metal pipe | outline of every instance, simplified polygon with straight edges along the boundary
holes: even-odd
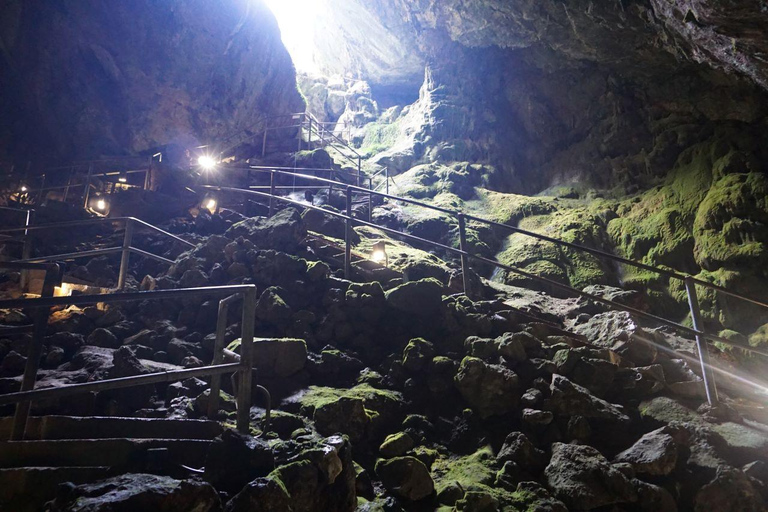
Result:
[[[345,278],[350,280],[352,275],[351,252],[353,223],[352,216],[352,189],[348,186],[346,189],[346,208],[345,231],[345,258],[344,262],[345,266]]]
[[[272,171],[270,175],[270,189],[269,210],[268,217],[272,217],[274,213],[275,207],[274,201],[275,195],[275,171]]]
[[[218,286],[172,289],[150,291],[120,292],[109,294],[78,295],[59,297],[24,299],[10,299],[0,300],[0,309],[25,308],[46,308],[59,306],[72,305],[82,306],[102,303],[107,304],[123,302],[150,300],[161,300],[185,298],[192,296],[198,296],[243,293],[251,289],[255,290],[255,285],[225,285]]]
[[[463,284],[463,291],[466,296],[471,298],[469,280],[469,265],[467,256],[468,250],[466,236],[466,221],[463,214],[458,215],[459,228],[461,257],[461,261]]]
[[[715,379],[711,369],[710,355],[706,339],[698,334],[695,336],[705,389],[708,402],[711,406],[716,406],[719,401]],[[703,324],[700,315],[700,308],[694,282],[693,279],[686,279],[685,284],[694,331],[705,332]]]
[[[0,405],[6,405],[27,400],[31,401],[60,398],[85,393],[96,392],[178,381],[196,377],[205,377],[215,374],[225,374],[235,372],[241,368],[240,363],[233,363],[180,370],[172,370],[136,376],[118,378],[114,379],[77,384],[66,385],[61,387],[37,389],[0,395]]]
[[[252,372],[254,364],[253,355],[253,345],[257,297],[255,286],[251,286],[243,293],[243,302],[241,326],[241,351],[240,374],[240,387],[237,399],[237,430],[244,434],[248,434],[250,425],[250,415],[252,384]]]
[[[119,269],[117,289],[122,290],[125,288],[127,273],[129,265],[134,228],[134,224],[132,220],[126,220],[125,230],[121,252],[121,260]]]
[[[264,130],[263,140],[262,143],[262,157],[265,157],[266,153],[266,149],[267,139],[268,128]]]
[[[93,167],[92,165],[89,165],[87,175],[84,186],[83,195],[84,201],[83,208],[87,210],[90,194],[90,186]]]
[[[35,385],[50,312],[50,308],[40,308],[34,312],[34,323],[32,339],[28,352],[20,389],[21,392],[32,390]],[[15,442],[23,439],[31,406],[31,401],[18,402],[15,411],[10,439]],[[57,265],[53,265],[46,273],[41,293],[41,297],[53,297],[54,289],[60,282],[61,276],[61,268]]]
[[[119,246],[114,248],[98,249],[74,253],[68,253],[48,256],[32,258],[21,260],[23,262],[38,263],[45,262],[66,260],[73,259],[118,253],[123,250]]]
[[[170,265],[174,265],[175,261],[165,258],[143,250],[134,247],[130,247],[130,252],[135,254],[161,262]]]

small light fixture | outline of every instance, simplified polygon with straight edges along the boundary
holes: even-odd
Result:
[[[388,267],[388,257],[385,246],[385,241],[379,241],[374,244],[371,254],[371,260],[377,263]]]
[[[206,210],[208,210],[211,214],[215,214],[218,208],[218,201],[216,197],[212,195],[206,195],[201,203],[201,207]]]
[[[216,160],[212,157],[208,155],[201,155],[198,159],[198,163],[201,168],[206,171],[211,171],[215,169],[217,164]]]
[[[25,185],[21,185],[20,190],[20,192],[25,193],[28,191],[28,187]]]
[[[118,180],[121,183],[127,183],[128,179],[127,178],[127,171],[121,171],[119,175]]]
[[[61,286],[54,287],[54,296],[61,297],[67,296],[71,296],[73,291],[71,286],[67,283],[62,283]]]
[[[107,204],[105,199],[101,198],[99,198],[96,202],[96,209],[100,211],[104,211],[106,208]]]

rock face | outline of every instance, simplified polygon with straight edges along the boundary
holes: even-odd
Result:
[[[0,146],[12,147],[17,154],[41,154],[69,158],[93,157],[104,154],[128,154],[175,142],[187,147],[224,139],[247,129],[257,132],[265,117],[303,110],[303,102],[295,86],[295,74],[288,54],[282,44],[275,19],[262,1],[206,2],[153,2],[144,0],[125,4],[110,4],[90,0],[65,5],[49,0],[32,6],[22,1],[6,2],[0,36],[3,66],[7,71],[0,78],[2,116],[6,121],[0,136]]]
[[[545,471],[548,485],[554,490],[557,497],[575,510],[589,510],[607,505],[632,502],[636,500],[637,496],[630,481],[623,473],[612,467],[598,451],[588,446],[570,445],[555,443],[552,448],[552,458]]]
[[[198,481],[176,480],[168,477],[145,474],[129,474],[94,483],[78,486],[67,490],[52,503],[51,511],[90,512],[102,512],[124,510],[188,510],[198,512],[218,512],[221,508],[220,498],[212,486]]]

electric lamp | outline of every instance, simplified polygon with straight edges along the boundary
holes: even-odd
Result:
[[[371,255],[371,260],[379,264],[386,266],[388,265],[388,256],[386,252],[385,244],[384,240],[374,243]]]

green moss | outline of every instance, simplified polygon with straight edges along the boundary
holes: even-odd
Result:
[[[360,384],[349,389],[314,386],[310,386],[307,392],[299,398],[299,402],[302,408],[308,411],[313,411],[317,408],[327,404],[335,402],[340,398],[344,397],[362,399],[365,407],[374,411],[380,411],[380,406],[396,406],[402,401],[402,397],[399,392],[379,389],[373,387],[368,384]]]
[[[442,457],[437,459],[432,466],[432,473],[438,495],[446,487],[456,482],[466,491],[478,491],[487,493],[497,499],[501,505],[512,505],[514,500],[513,493],[494,485],[498,468],[491,446],[486,446],[471,455],[462,457]]]
[[[355,228],[355,230],[360,236],[360,243],[355,246],[355,250],[362,254],[371,254],[375,244],[384,241],[388,258],[388,266],[394,270],[401,272],[410,267],[420,262],[424,262],[441,268],[447,271],[449,267],[443,260],[425,251],[413,247],[401,241],[388,237],[384,232],[374,228],[364,226]]]
[[[558,244],[537,239],[527,235],[517,233],[508,237],[503,249],[496,258],[501,262],[529,273],[580,289],[590,284],[610,284],[616,282],[609,264],[602,260],[584,251],[568,248]],[[530,217],[521,220],[519,227],[537,233],[584,246],[605,250],[607,245],[607,237],[602,219],[585,208],[557,211],[550,214]],[[521,285],[556,293],[554,289],[535,281],[511,272],[503,272],[499,276],[506,284]]]

